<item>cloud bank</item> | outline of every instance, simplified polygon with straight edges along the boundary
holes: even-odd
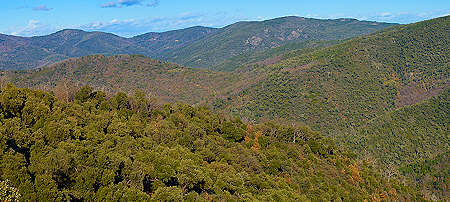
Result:
[[[16,28],[14,28],[10,29],[15,31],[7,32],[7,33],[12,35],[23,36],[30,36],[45,35],[51,33],[52,33],[58,30],[58,28],[43,23],[37,20],[31,19],[33,20],[29,20],[28,24],[22,27]]]

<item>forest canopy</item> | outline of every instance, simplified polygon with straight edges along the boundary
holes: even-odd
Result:
[[[205,107],[194,107],[187,105],[156,105],[144,92],[136,92],[134,96],[118,93],[108,98],[104,92],[94,90],[88,86],[82,87],[69,102],[60,101],[51,93],[6,85],[0,92],[0,201],[8,197],[22,201],[61,200],[81,201],[106,200],[136,200],[199,201],[222,200],[303,201],[314,200],[334,201],[393,200],[421,200],[415,189],[403,185],[395,180],[387,181],[367,163],[356,160],[355,155],[338,148],[331,139],[326,138],[305,126],[289,127],[270,122],[258,124],[246,124],[238,118],[227,117],[212,112]]]

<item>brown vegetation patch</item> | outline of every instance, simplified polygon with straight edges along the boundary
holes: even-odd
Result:
[[[294,74],[300,71],[303,71],[310,68],[318,62],[312,62],[310,63],[299,66],[293,67],[287,67],[282,69],[281,72],[291,72],[289,73]]]
[[[277,63],[282,59],[282,55],[280,55],[270,58],[264,60],[259,62],[256,62],[256,64],[261,65],[272,65]]]
[[[399,90],[395,101],[397,109],[398,108],[415,104],[420,102],[426,99],[437,95],[442,91],[444,87],[438,87],[429,89],[428,90],[426,86],[420,86],[419,84],[415,83],[410,83]]]

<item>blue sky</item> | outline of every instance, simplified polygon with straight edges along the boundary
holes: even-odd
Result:
[[[89,31],[105,31],[128,37],[148,32],[159,32],[199,25],[214,27],[221,27],[241,20],[262,20],[291,15],[306,17],[329,19],[348,17],[363,20],[403,23],[410,23],[433,18],[450,14],[450,0],[378,0],[374,1],[362,0],[272,0],[137,0],[3,0],[0,9],[0,33],[24,36],[44,35],[66,28],[74,28]]]

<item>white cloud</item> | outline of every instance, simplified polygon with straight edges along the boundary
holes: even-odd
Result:
[[[173,17],[161,17],[142,19],[137,20],[135,19],[128,19],[122,20],[114,19],[102,22],[94,22],[83,25],[73,27],[78,28],[88,31],[101,31],[114,33],[123,36],[129,37],[149,32],[159,32],[185,28],[195,26],[222,27],[240,20],[248,20],[248,17],[229,15],[226,13],[216,13],[212,14],[196,13],[191,13],[182,13]]]
[[[385,22],[400,23],[405,24],[417,22],[429,19],[445,16],[450,14],[450,10],[438,10],[422,13],[403,12],[395,13],[387,12],[383,12],[368,14],[356,14],[352,15],[344,14],[335,14],[323,16],[315,14],[308,14],[304,16],[306,17],[324,19],[348,18],[353,18],[363,20]]]
[[[388,12],[383,12],[378,15],[382,17],[387,17],[392,16],[392,14]]]
[[[381,12],[383,13],[378,13],[365,17],[369,20],[387,22],[393,22],[406,24],[425,20],[443,16],[448,15],[450,12],[448,11],[431,11],[433,12],[421,13],[413,13],[407,12],[395,13]]]
[[[6,33],[13,35],[26,36],[30,36],[43,35],[51,33],[57,31],[57,28],[51,26],[47,24],[45,24],[37,20],[31,19],[33,20],[29,20],[28,24],[25,26],[16,28],[12,28],[8,31]]]

